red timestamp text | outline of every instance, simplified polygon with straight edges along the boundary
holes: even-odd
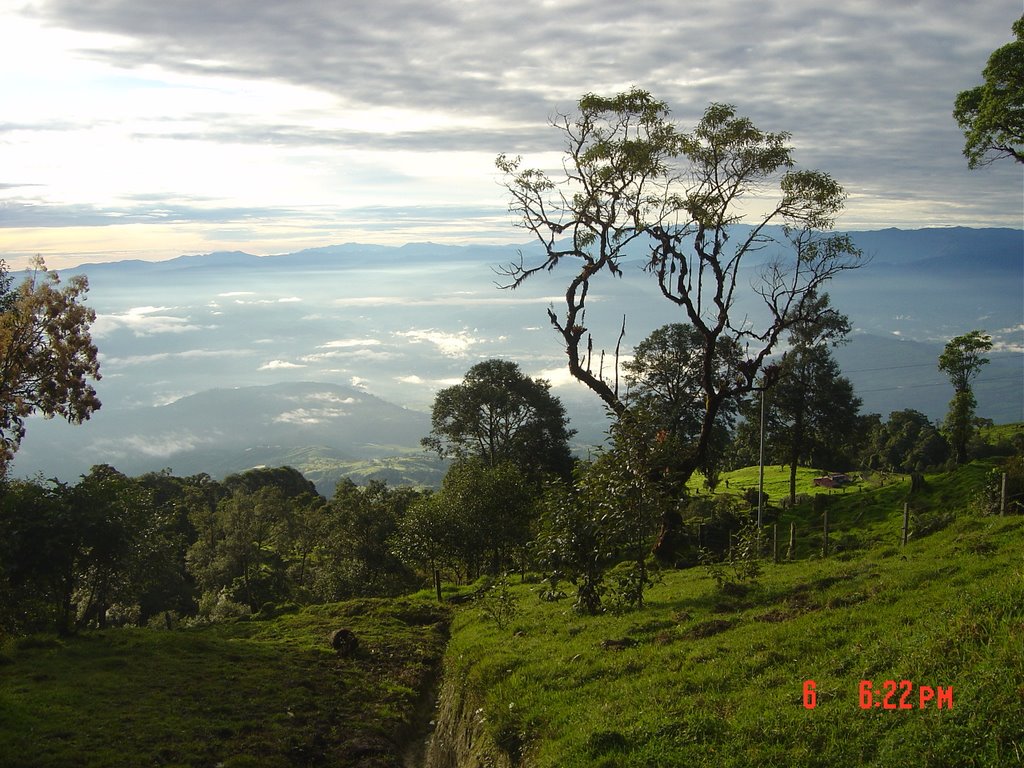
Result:
[[[861,680],[859,686],[859,707],[866,710],[875,709],[893,710],[920,709],[932,708],[953,710],[953,686],[940,686],[916,685],[908,680],[885,680],[878,689],[872,680]]]
[[[953,710],[953,686],[939,686],[917,685],[907,680],[885,680],[878,689],[872,680],[861,680],[859,686],[859,704],[861,709],[871,709],[900,710],[933,708]],[[804,709],[815,709],[817,705],[817,686],[815,680],[808,680],[803,683],[802,701]]]

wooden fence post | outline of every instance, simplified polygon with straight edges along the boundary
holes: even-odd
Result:
[[[773,523],[772,549],[773,551],[773,562],[778,564],[778,528],[777,523]]]
[[[909,529],[909,502],[904,502],[903,519],[902,542],[903,547],[907,545]]]
[[[826,507],[823,514],[824,521],[823,528],[823,557],[828,557],[829,545],[828,508]]]
[[[790,533],[789,546],[787,552],[787,560],[792,560],[795,556],[795,547],[796,543],[795,528],[795,522],[791,522],[790,529]]]
[[[1006,495],[1007,473],[1003,472],[1001,476],[1000,508],[1000,516],[1005,516],[1006,500]]]

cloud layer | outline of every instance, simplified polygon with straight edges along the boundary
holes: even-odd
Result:
[[[79,252],[102,247],[76,229],[103,226],[109,243],[151,254],[169,256],[184,243],[283,251],[293,246],[353,239],[390,243],[415,239],[508,241],[515,238],[491,161],[498,152],[521,153],[553,166],[561,144],[546,121],[589,91],[609,93],[638,85],[669,101],[683,125],[692,125],[709,101],[730,101],[766,129],[791,131],[800,163],[831,171],[851,192],[844,227],[1020,224],[1020,171],[1009,164],[970,174],[960,153],[963,139],[950,115],[956,93],[977,83],[990,51],[1010,40],[1010,25],[1020,13],[1019,0],[995,0],[982,4],[937,0],[924,6],[868,0],[847,3],[641,0],[628,6],[588,2],[419,0],[266,3],[142,0],[43,0],[20,11],[0,12],[0,22],[19,32],[23,48],[9,51],[10,75],[1,81],[12,120],[0,123],[0,159],[11,176],[0,187],[0,225],[14,231],[6,258],[19,257],[40,240],[56,255],[78,242]],[[158,232],[163,244],[142,244]]]

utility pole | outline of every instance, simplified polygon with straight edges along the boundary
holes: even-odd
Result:
[[[764,476],[764,445],[765,423],[765,410],[764,387],[762,386],[760,392],[761,396],[760,411],[760,436],[759,459],[759,484],[757,525],[760,533],[763,522],[763,498]]]
[[[757,552],[759,558],[761,554],[761,537],[763,524],[764,474],[764,445],[765,423],[765,412],[764,381],[760,389],[761,398],[760,407],[760,431],[759,464],[758,506],[757,517]]]

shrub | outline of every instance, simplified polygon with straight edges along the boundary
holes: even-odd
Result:
[[[728,549],[724,557],[720,558],[708,549],[702,548],[700,552],[701,563],[706,566],[709,574],[721,591],[728,593],[744,592],[746,586],[754,584],[761,573],[758,530],[756,524],[747,522],[732,538],[733,543]]]
[[[495,623],[499,629],[504,629],[519,613],[518,598],[511,589],[511,585],[507,574],[502,574],[488,588],[483,591],[477,601],[480,606],[483,616]]]

